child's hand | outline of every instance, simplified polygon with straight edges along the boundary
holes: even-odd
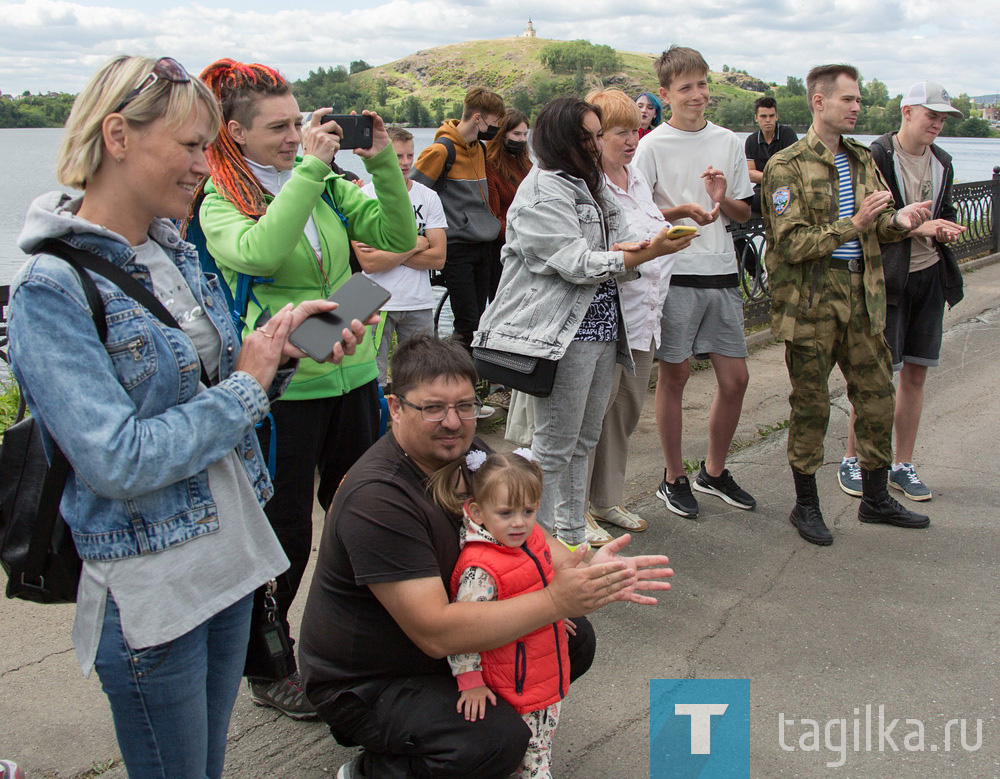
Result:
[[[566,631],[569,635],[574,636],[576,635],[576,626],[574,622],[568,618],[563,619]]]
[[[487,698],[492,705],[496,706],[496,696],[487,686],[479,686],[461,692],[457,706],[457,711],[464,714],[466,721],[474,721],[485,717]]]

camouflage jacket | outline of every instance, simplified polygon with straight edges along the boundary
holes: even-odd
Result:
[[[821,298],[833,251],[843,243],[858,237],[863,248],[865,297],[872,335],[882,332],[885,325],[886,295],[879,244],[895,242],[907,237],[908,231],[893,228],[890,223],[895,211],[891,208],[882,211],[868,230],[859,235],[850,218],[839,218],[839,178],[833,155],[811,128],[803,139],[773,155],[765,169],[762,184],[762,211],[766,228],[767,250],[765,258],[772,297],[771,328],[774,335],[785,340],[794,339],[796,320],[809,320],[815,313],[815,305]],[[845,136],[841,141],[848,155],[854,186],[855,212],[866,197],[876,191],[889,189],[866,146]]]

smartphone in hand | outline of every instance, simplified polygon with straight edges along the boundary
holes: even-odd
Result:
[[[371,149],[373,144],[373,118],[369,115],[362,115],[350,114],[346,115],[329,114],[322,116],[321,125],[334,120],[342,130],[340,149]]]
[[[336,343],[342,341],[342,330],[350,327],[351,320],[356,319],[364,323],[390,299],[391,293],[361,273],[356,273],[330,296],[329,300],[339,303],[335,311],[316,314],[303,321],[289,336],[290,342],[319,363],[329,358]]]
[[[666,236],[668,239],[673,240],[695,234],[698,232],[698,228],[693,226],[679,225],[674,225],[669,228]]]

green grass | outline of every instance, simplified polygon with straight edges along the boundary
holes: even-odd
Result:
[[[448,103],[461,102],[466,91],[473,86],[483,86],[498,92],[506,98],[523,89],[531,88],[533,79],[541,78],[572,84],[573,74],[554,73],[542,65],[539,55],[544,47],[556,41],[551,39],[510,37],[490,40],[469,41],[417,51],[398,60],[351,75],[351,80],[361,87],[372,87],[380,79],[386,79],[389,94],[388,105],[397,106],[410,95],[416,95],[427,107],[434,98],[444,98]],[[646,91],[657,94],[659,86],[653,68],[654,54],[619,50],[624,66],[620,72],[603,78],[608,85],[621,88],[631,95]],[[713,98],[758,95],[724,82],[722,73],[713,73],[710,88]],[[586,75],[586,88],[601,86],[601,79],[591,74]]]
[[[19,387],[12,377],[0,382],[0,431],[6,430],[12,424],[16,417],[20,399]]]

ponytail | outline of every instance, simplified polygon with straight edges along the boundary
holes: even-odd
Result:
[[[465,458],[461,457],[439,469],[430,476],[428,483],[428,489],[434,502],[450,514],[459,515],[463,513],[464,502],[471,496],[467,493],[459,493],[457,486],[459,470],[462,473],[467,489],[471,483],[471,475],[465,467]]]

